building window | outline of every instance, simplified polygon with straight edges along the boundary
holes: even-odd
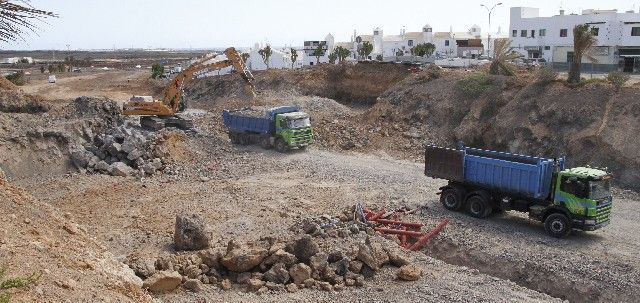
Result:
[[[535,38],[535,30],[531,30],[531,37],[534,38]]]
[[[408,46],[413,46],[413,40],[408,40],[408,44],[407,42]]]
[[[517,37],[517,30],[513,30],[512,33],[512,37]]]
[[[566,29],[561,29],[560,32],[560,37],[567,37],[568,30]]]
[[[594,26],[591,30],[592,35],[594,36],[598,36],[599,34],[599,28],[595,27]]]
[[[374,31],[374,35],[379,35],[379,32],[378,31]]]
[[[550,50],[550,46],[544,46],[544,50]]]
[[[445,46],[449,46],[449,40],[445,40]]]
[[[527,37],[527,30],[521,30],[521,37]]]
[[[546,36],[546,29],[540,29],[539,32],[539,36],[544,37],[542,36]]]
[[[631,36],[640,36],[640,27],[632,27]]]

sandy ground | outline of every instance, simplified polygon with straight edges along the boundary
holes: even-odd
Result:
[[[70,74],[58,78],[56,83],[49,83],[47,79],[37,80],[32,80],[26,85],[21,88],[27,93],[40,95],[50,100],[63,99],[71,99],[79,96],[98,97],[106,97],[116,101],[123,102],[127,101],[132,95],[150,95],[152,92],[148,84],[149,70],[141,69],[142,70],[133,69],[129,70],[123,70],[103,71],[87,72],[79,74]]]
[[[404,206],[422,209],[408,219],[434,226],[445,217],[452,222],[416,259],[429,275],[418,282],[403,283],[393,280],[391,271],[384,271],[362,288],[353,288],[337,293],[308,290],[293,294],[282,293],[259,296],[237,288],[224,292],[210,285],[201,293],[178,292],[157,297],[162,301],[171,302],[302,302],[362,302],[366,301],[391,302],[542,302],[567,299],[573,302],[634,302],[640,294],[640,264],[636,256],[640,248],[640,236],[633,231],[640,229],[640,218],[635,209],[640,201],[638,193],[616,190],[611,226],[594,232],[576,232],[568,239],[554,239],[546,235],[541,224],[527,219],[524,215],[510,212],[479,220],[460,213],[447,212],[441,207],[436,193],[444,181],[425,178],[421,161],[399,160],[381,153],[365,154],[331,151],[313,147],[306,151],[282,154],[252,146],[246,147],[233,146],[222,134],[205,130],[198,135],[188,137],[183,171],[174,177],[165,175],[142,179],[96,175],[67,174],[51,177],[39,176],[13,181],[39,199],[68,214],[120,260],[133,253],[148,255],[170,253],[175,215],[184,212],[199,212],[213,229],[213,246],[224,246],[232,238],[251,240],[266,236],[285,235],[290,226],[304,217],[336,213],[359,202],[373,208],[395,209]],[[52,99],[73,98],[80,95],[107,96],[115,99],[127,96],[130,88],[144,90],[145,84],[133,83],[147,77],[141,71],[133,74],[122,71],[66,78],[53,85],[37,82],[22,88],[28,92],[43,94]],[[198,125],[218,123],[212,116],[220,113],[209,113],[199,116]],[[210,181],[202,182],[200,176],[208,176]]]

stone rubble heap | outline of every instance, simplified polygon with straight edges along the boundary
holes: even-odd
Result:
[[[335,227],[336,232],[329,232],[298,235],[293,240],[280,240],[269,237],[256,242],[241,243],[232,239],[225,248],[211,248],[194,252],[164,255],[156,259],[147,259],[139,257],[128,257],[126,262],[144,281],[144,287],[153,292],[170,292],[181,285],[185,289],[196,292],[202,290],[207,283],[225,290],[236,288],[259,293],[285,291],[294,292],[302,288],[318,289],[328,291],[340,291],[347,287],[360,287],[384,267],[388,265],[400,268],[397,273],[397,278],[401,280],[418,280],[423,274],[421,268],[412,264],[404,251],[394,243],[374,233],[370,235],[362,228]],[[335,218],[330,218],[328,222],[335,222]],[[302,224],[310,225],[313,220]]]
[[[163,130],[157,133],[149,132],[136,128],[121,125],[114,128],[110,128],[103,133],[94,136],[92,140],[83,144],[70,145],[69,150],[73,164],[82,172],[110,174],[116,176],[148,176],[164,170],[169,163],[168,155],[164,154],[157,146],[162,143],[171,132],[181,132],[176,130]]]

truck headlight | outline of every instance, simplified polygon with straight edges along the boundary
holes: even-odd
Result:
[[[587,225],[594,225],[596,224],[596,220],[594,219],[588,219],[584,221],[584,224]]]

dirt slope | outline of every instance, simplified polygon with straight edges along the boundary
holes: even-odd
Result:
[[[477,98],[467,98],[456,89],[456,83],[465,75],[460,73],[448,73],[442,78],[422,83],[410,78],[389,89],[380,97],[381,101],[368,114],[371,119],[387,119],[411,124],[425,124],[417,131],[425,133],[425,138],[432,138],[436,141],[452,143],[462,139],[469,146],[502,150],[518,153],[541,155],[549,157],[568,156],[568,166],[587,165],[607,167],[615,174],[617,185],[639,189],[640,177],[637,172],[640,168],[640,141],[627,139],[640,131],[640,103],[637,102],[640,92],[637,88],[625,88],[617,94],[611,85],[600,83],[592,83],[575,89],[559,82],[540,84],[531,75],[520,78],[491,77],[491,88]]]
[[[115,260],[114,256],[102,245],[89,237],[84,228],[73,222],[70,215],[62,215],[54,208],[48,204],[40,202],[23,190],[9,184],[4,177],[4,173],[0,169],[0,210],[4,215],[0,223],[0,258],[9,271],[9,277],[26,276],[36,272],[43,273],[38,282],[28,288],[14,291],[13,296],[14,302],[59,302],[63,298],[73,298],[78,301],[89,302],[93,301],[112,302],[151,302],[150,298],[140,288],[141,282],[127,266]]]
[[[254,72],[257,91],[262,93],[268,91],[279,92],[294,91],[304,95],[310,95],[333,99],[341,103],[360,104],[373,104],[381,93],[410,74],[406,65],[385,64],[377,63],[368,63],[353,65],[323,65],[312,69],[290,70],[273,70]],[[217,77],[203,78],[195,81],[188,89],[190,99],[200,102],[205,102],[216,98],[241,97],[247,98],[243,88],[244,84],[236,74]]]

